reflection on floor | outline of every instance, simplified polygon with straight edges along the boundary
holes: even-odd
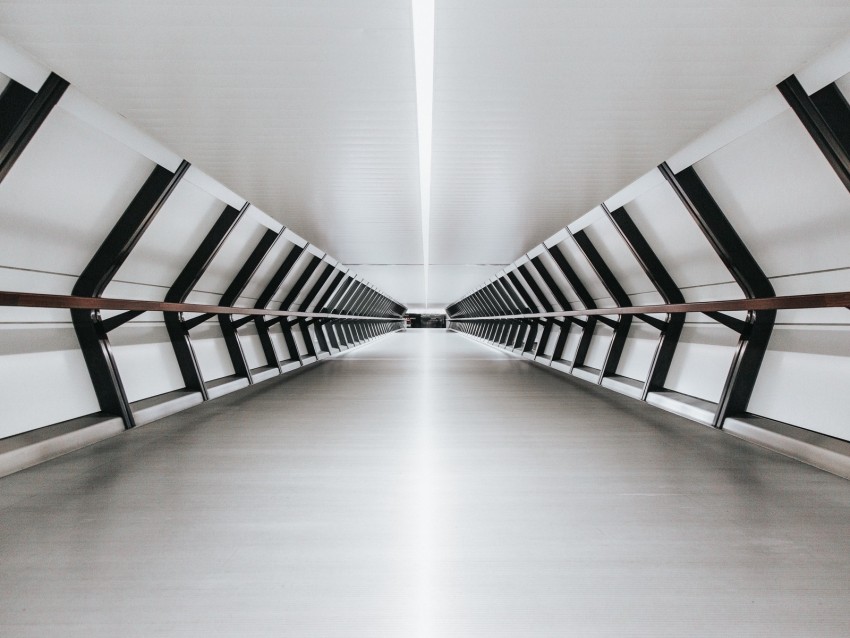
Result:
[[[424,330],[399,333],[290,379],[280,379],[214,401],[0,481],[0,634],[4,636],[247,636],[328,637],[713,636],[847,636],[850,621],[850,482],[572,378],[562,378],[451,333]]]

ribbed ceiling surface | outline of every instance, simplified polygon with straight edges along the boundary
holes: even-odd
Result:
[[[310,241],[342,260],[395,298],[412,306],[423,302],[418,166],[413,40],[409,0],[197,0],[190,3],[120,1],[0,0],[0,32],[108,107],[119,112]],[[431,303],[454,301],[483,279],[666,158],[692,138],[770,88],[850,31],[850,3],[839,1],[632,1],[436,0],[436,24]]]

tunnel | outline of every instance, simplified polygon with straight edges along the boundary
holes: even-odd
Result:
[[[138,2],[0,1],[0,636],[565,637],[848,636],[850,624],[850,4],[831,2],[644,2],[384,0]]]

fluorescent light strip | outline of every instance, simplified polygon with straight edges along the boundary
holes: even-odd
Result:
[[[429,247],[430,225],[433,106],[434,58],[434,40],[435,32],[434,23],[435,5],[434,0],[412,0],[412,7],[417,105],[419,153],[421,222],[422,228],[425,302],[426,310],[429,303]]]

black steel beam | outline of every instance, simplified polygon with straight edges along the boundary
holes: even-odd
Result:
[[[586,309],[596,309],[596,304],[586,287],[569,263],[565,256],[557,246],[547,247],[548,252],[574,292]],[[578,366],[583,366],[595,329],[598,318],[590,315],[583,325],[575,321],[582,329],[582,334],[578,345],[571,361],[571,370]],[[563,347],[567,341],[565,335],[562,343],[560,344],[562,349],[559,358],[563,351]]]
[[[776,296],[770,282],[692,166],[674,174],[666,163],[659,167],[665,178],[697,224],[712,247],[748,298]],[[747,321],[751,326],[749,332],[740,336],[735,356],[723,388],[713,423],[715,427],[722,427],[725,417],[745,413],[764,357],[776,317],[776,310],[756,310],[748,313]]]
[[[15,163],[69,86],[69,82],[52,72],[36,94],[28,101],[24,107],[23,103],[27,96],[23,89],[16,87],[9,89],[8,94],[4,89],[3,122],[0,126],[1,139],[0,144],[0,183],[4,180]],[[5,119],[7,117],[14,118],[14,121]]]
[[[511,310],[516,314],[522,314],[524,311],[524,307],[522,302],[517,293],[514,291],[512,286],[509,281],[501,277],[497,277],[494,282],[503,293],[503,297],[510,301]]]
[[[329,312],[333,309],[338,308],[341,301],[348,293],[356,281],[355,277],[347,273],[346,276],[334,293],[327,305],[321,308],[320,312]]]
[[[73,296],[99,297],[117,272],[187,170],[189,163],[183,162],[174,174],[162,167],[157,166],[133,199],[85,268],[73,287]],[[135,421],[99,311],[77,309],[71,311],[72,320],[98,401],[101,411],[122,417],[126,429],[134,427]]]
[[[341,284],[342,280],[346,277],[346,273],[340,270],[333,279],[325,291],[316,303],[315,309],[318,313],[322,308],[327,307],[327,303],[331,297]]]
[[[517,276],[515,272],[507,272],[506,276],[515,289],[519,294],[526,306],[528,310],[527,312],[537,312],[540,310],[535,303],[527,289],[522,284]]]
[[[595,273],[618,306],[631,306],[631,301],[619,282],[589,238],[583,229],[572,234],[575,243],[587,259]],[[630,329],[632,320],[631,316],[625,315],[620,317],[613,327],[614,333],[611,340],[597,381],[601,383],[604,377],[616,374],[617,369]],[[600,321],[605,322],[603,318],[599,316]]]
[[[307,294],[303,301],[302,306],[306,311],[310,306],[310,305],[333,273],[335,269],[335,267],[325,263],[325,267],[318,277],[312,288]]]
[[[530,260],[532,264],[547,287],[555,298],[558,304],[565,310],[570,310],[572,307],[565,294],[559,287],[550,273],[543,263],[539,255]]]
[[[11,79],[0,94],[0,149],[13,133],[18,123],[23,117],[36,96],[36,92]]]
[[[220,300],[221,305],[232,306],[243,292],[259,268],[262,262],[283,234],[283,230],[279,231],[267,230],[233,279]],[[248,379],[249,383],[253,384],[253,377],[242,347],[237,328],[233,323],[233,315],[218,315],[219,322],[228,352],[236,375]]]
[[[165,301],[172,303],[183,303],[195,286],[220,250],[227,238],[242,218],[250,205],[246,202],[240,210],[227,205],[207,234],[186,264],[166,294]],[[166,326],[184,383],[187,389],[200,392],[206,401],[209,397],[200,366],[190,338],[190,329],[215,316],[211,314],[203,314],[191,320],[183,321],[182,313],[164,312],[164,319]]]
[[[554,311],[553,307],[546,296],[538,285],[527,265],[525,264],[517,267],[517,271],[538,301],[538,307],[541,307],[543,311],[548,312]]]
[[[289,355],[289,359],[301,359],[291,333],[291,327],[279,317],[267,322],[263,316],[255,316],[254,320],[259,339],[268,365],[281,368],[280,358],[275,347],[270,334],[270,329],[276,322],[280,324]],[[282,286],[284,281],[304,252],[305,248],[296,244],[292,247],[259,296],[254,308],[266,308]]]
[[[289,310],[321,262],[322,258],[315,255],[311,255],[311,259],[307,264],[304,270],[294,284],[280,305],[280,310]]]
[[[818,92],[818,97],[814,99],[808,95],[796,76],[792,75],[778,85],[779,90],[806,129],[845,187],[850,191],[850,134],[848,130],[850,118],[850,109],[846,100],[834,83]]]
[[[144,311],[127,311],[102,320],[101,319],[103,330],[108,333],[112,331],[144,313]]]
[[[517,272],[537,299],[538,305],[546,312],[553,312],[554,308],[534,278],[527,264],[523,264],[517,268]],[[551,322],[545,321],[543,324],[544,328],[540,333],[540,337],[538,341],[538,346],[534,353],[535,357],[545,351],[552,327]],[[537,332],[537,326],[534,327],[535,337]]]
[[[667,304],[684,303],[684,298],[678,286],[626,211],[623,206],[611,212],[603,205],[604,209],[622,238],[643,270],[663,299]],[[659,338],[642,391],[641,399],[645,400],[649,392],[663,389],[685,321],[685,314],[671,314],[663,325],[653,323],[652,318],[645,314],[637,316],[660,331]]]

